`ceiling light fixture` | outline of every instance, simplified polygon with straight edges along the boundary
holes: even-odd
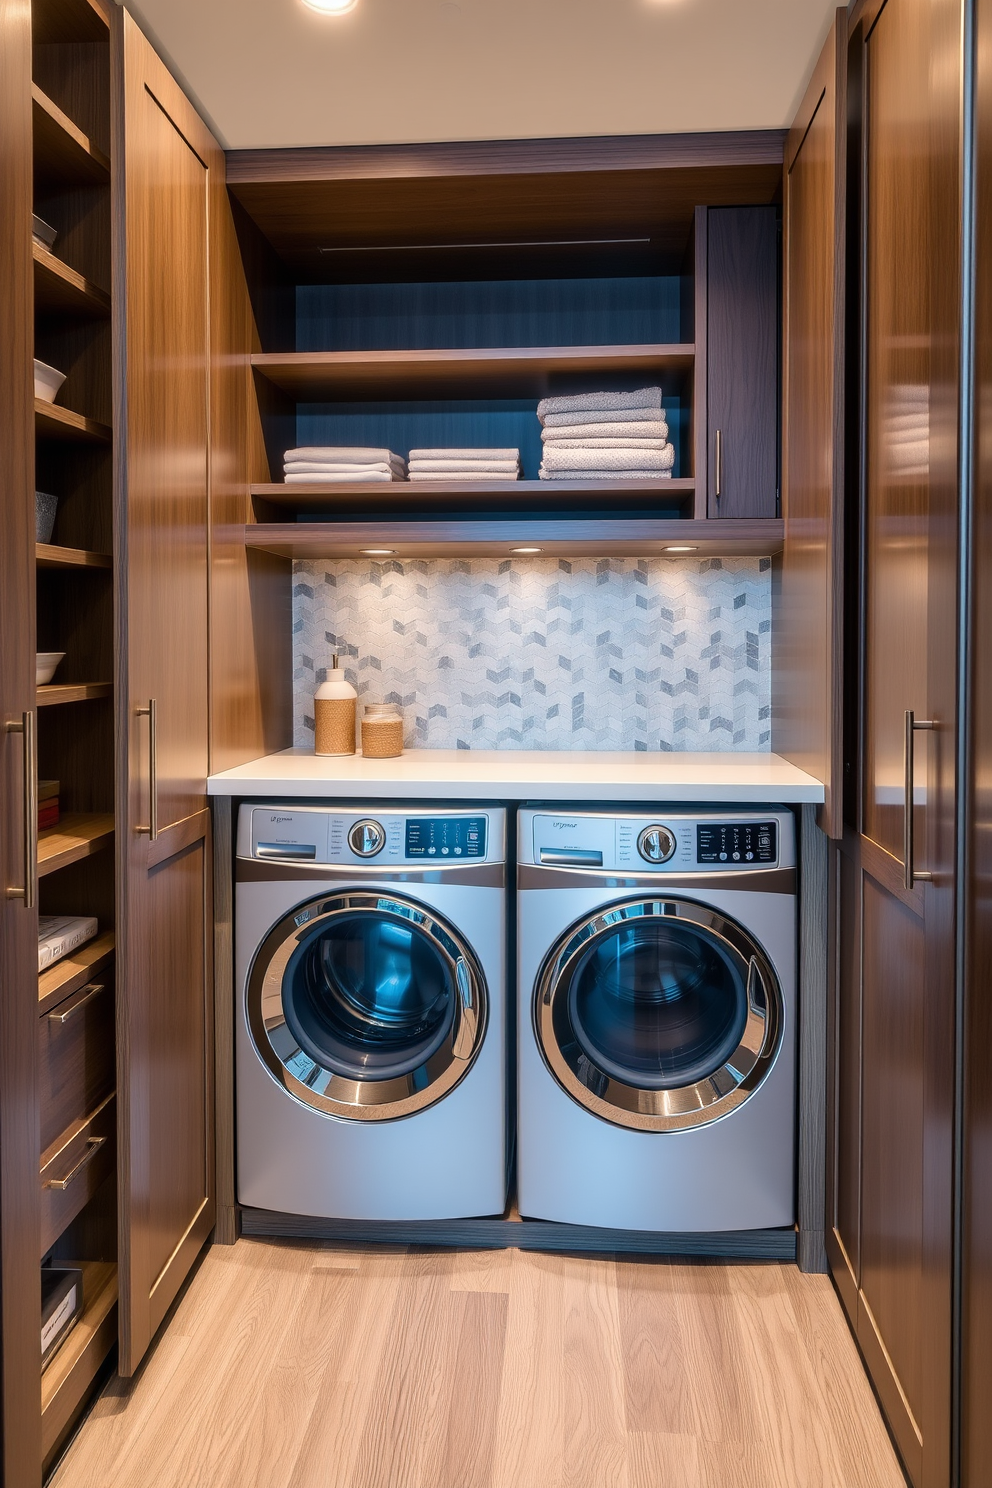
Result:
[[[536,554],[543,551],[542,547],[530,546],[513,547],[510,551],[514,554]]]
[[[357,0],[303,0],[304,4],[309,8],[322,14],[333,15],[342,15],[353,10],[357,4]]]
[[[692,545],[668,545],[663,551],[673,553],[687,553],[697,551],[697,547]]]

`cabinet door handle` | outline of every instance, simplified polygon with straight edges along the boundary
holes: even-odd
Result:
[[[149,720],[149,823],[147,829],[150,841],[155,842],[159,834],[158,815],[157,730],[157,700],[151,697],[147,707],[138,707],[137,712],[139,717],[147,716]]]
[[[715,499],[719,502],[722,492],[723,439],[722,430],[718,428],[715,434]]]
[[[65,1191],[97,1154],[108,1139],[105,1137],[88,1137],[86,1148],[79,1160],[62,1179],[49,1179],[44,1184],[44,1188]]]
[[[917,882],[932,882],[932,872],[914,870],[914,799],[915,731],[921,730],[932,731],[938,726],[934,720],[918,720],[912,710],[905,711],[904,766],[904,885],[907,890],[911,890]]]
[[[31,909],[35,906],[36,892],[38,843],[38,818],[35,731],[35,716],[33,711],[25,711],[20,722],[8,721],[4,730],[9,734],[18,733],[22,734],[22,754],[24,793],[23,846],[24,858],[24,887],[7,887],[6,894],[7,899],[22,899],[25,908]]]
[[[91,984],[84,989],[84,995],[64,1012],[54,1011],[47,1015],[49,1021],[63,1026],[72,1019],[90,1002],[105,990],[104,984]]]

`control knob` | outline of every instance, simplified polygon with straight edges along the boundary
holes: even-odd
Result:
[[[386,838],[385,831],[381,824],[372,819],[363,819],[353,825],[348,834],[348,842],[353,852],[359,857],[370,858],[378,854],[383,848]]]
[[[660,864],[668,861],[676,852],[677,842],[672,830],[663,825],[652,825],[642,830],[637,839],[637,846],[640,856],[650,864]]]

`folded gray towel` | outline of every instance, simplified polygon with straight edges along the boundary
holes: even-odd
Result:
[[[519,471],[519,463],[513,460],[499,461],[461,461],[419,460],[410,464],[409,473],[432,473],[439,477],[452,472],[472,471],[482,474],[488,473],[497,476],[512,476]]]
[[[545,446],[543,464],[545,469],[581,472],[589,469],[621,471],[630,469],[663,471],[673,469],[675,453],[673,446],[669,444],[656,451],[640,449],[599,450],[587,451],[582,448],[564,448],[554,445]]]
[[[562,480],[587,481],[600,480],[610,482],[629,480],[655,480],[672,478],[671,470],[664,471],[652,470],[629,470],[613,471],[594,469],[579,471],[557,470],[548,472],[542,464],[539,473],[540,480]]]
[[[637,422],[603,422],[548,424],[542,430],[541,438],[543,442],[571,439],[581,439],[608,438],[615,441],[627,440],[632,443],[640,443],[647,439],[660,439],[667,442],[669,435],[669,426],[664,420],[653,418]]]
[[[576,411],[545,415],[540,421],[547,428],[606,423],[651,422],[663,421],[667,419],[666,409],[652,406],[613,410],[604,409],[600,410]]]
[[[439,460],[475,463],[481,461],[519,461],[520,453],[518,448],[438,448],[436,449],[415,449],[410,451],[408,459],[411,464],[426,461],[435,461]]]
[[[392,472],[402,479],[406,472],[405,465],[392,461],[388,462],[382,461],[357,463],[324,461],[314,462],[295,461],[285,463],[284,474],[318,474],[343,473],[354,470],[379,469]]]
[[[645,439],[574,438],[564,439],[555,439],[545,442],[544,451],[552,449],[621,450],[660,450],[670,447],[667,438]]]
[[[393,462],[405,464],[402,458],[387,449],[360,447],[335,447],[303,447],[287,450],[284,456],[284,463],[307,462],[331,462],[339,464],[356,464],[360,465]]]
[[[359,467],[337,472],[286,474],[283,483],[292,484],[337,484],[402,482],[402,477],[398,476],[387,467]]]
[[[653,387],[630,392],[601,392],[553,397],[541,400],[538,406],[537,413],[542,422],[547,416],[575,412],[617,411],[637,409],[661,410],[661,388]]]
[[[408,480],[412,482],[495,482],[519,479],[519,468],[514,466],[509,468],[504,472],[489,470],[454,468],[444,471],[426,471],[419,469],[409,471]]]

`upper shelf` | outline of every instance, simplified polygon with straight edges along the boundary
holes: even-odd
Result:
[[[105,291],[37,243],[33,244],[35,310],[43,314],[63,314],[90,319],[111,317],[111,298]]]
[[[115,820],[112,813],[69,813],[61,818],[58,825],[44,830],[39,834],[38,851],[38,876],[43,877],[104,849],[110,845],[114,835]]]
[[[110,160],[36,84],[32,84],[34,166],[36,183],[44,187],[105,185],[110,181]]]
[[[348,401],[411,398],[510,396],[541,398],[550,392],[553,378],[587,376],[643,378],[669,388],[679,386],[694,363],[693,344],[648,344],[559,347],[270,353],[254,354],[251,360],[256,372],[297,401]]]
[[[68,409],[39,398],[35,398],[35,429],[39,436],[60,441],[99,443],[112,442],[113,432],[109,426]]]
[[[696,483],[691,479],[623,480],[577,480],[557,481],[532,480],[471,482],[384,482],[380,484],[264,484],[251,486],[251,496],[294,512],[359,513],[375,520],[387,514],[415,519],[426,512],[452,512],[470,520],[475,512],[493,510],[569,514],[576,511],[628,510],[653,511],[683,508],[692,501]]]
[[[508,556],[523,549],[549,556],[693,557],[770,556],[783,549],[785,524],[779,520],[690,520],[684,519],[531,517],[523,515],[511,518],[481,518],[473,520],[385,520],[306,522],[246,526],[245,545],[287,558],[302,559],[382,557],[427,558]]]

